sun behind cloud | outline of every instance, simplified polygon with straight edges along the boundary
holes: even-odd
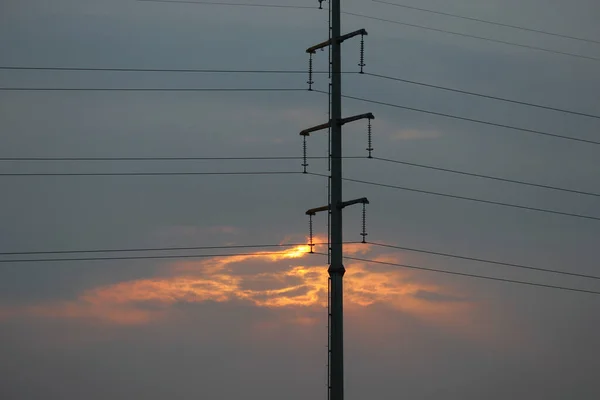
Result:
[[[258,251],[241,255],[211,257],[195,261],[182,261],[165,265],[166,274],[141,279],[126,281],[89,289],[71,301],[43,303],[4,311],[4,317],[20,316],[93,320],[114,325],[139,325],[159,321],[169,315],[170,310],[179,304],[243,302],[256,307],[284,310],[299,309],[313,310],[321,309],[327,304],[328,282],[327,266],[323,264],[306,265],[310,262],[322,262],[324,258],[311,258],[316,256],[309,254],[310,246],[301,245],[275,251]],[[456,295],[439,286],[418,282],[404,271],[397,269],[373,269],[364,263],[355,262],[347,264],[345,281],[345,308],[360,309],[379,304],[426,319],[438,319],[463,313],[467,304]],[[348,255],[370,252],[369,244],[351,244],[344,249]],[[399,261],[398,256],[388,255],[385,260]]]

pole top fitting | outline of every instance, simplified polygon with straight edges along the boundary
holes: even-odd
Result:
[[[361,198],[349,201],[343,202],[342,201],[341,206],[340,208],[344,208],[351,205],[358,204],[370,204],[368,199],[366,197],[362,197],[364,198]]]
[[[326,129],[330,127],[331,127],[331,122],[329,122],[315,126],[311,128],[306,129],[300,132],[300,135],[305,136],[310,136],[310,133]]]
[[[326,211],[330,210],[330,206],[328,205],[326,206],[324,206],[316,208],[310,209],[306,211],[306,215],[313,216],[318,212]]]

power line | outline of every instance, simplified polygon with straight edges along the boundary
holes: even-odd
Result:
[[[462,256],[460,255],[413,248],[385,244],[374,242],[368,242],[368,244],[381,247],[396,249],[433,255],[465,260],[475,261],[483,263],[499,265],[542,272],[571,276],[590,279],[600,280],[600,276],[591,275],[567,272],[563,271],[536,267],[519,264],[496,261],[467,256]]]
[[[246,7],[269,8],[278,8],[301,9],[319,9],[315,6],[310,6],[288,5],[269,4],[247,3],[218,2],[203,1],[179,0],[136,0],[142,2],[167,3],[194,4],[206,5],[225,6],[239,6]]]
[[[131,248],[88,249],[84,250],[58,250],[36,251],[4,252],[0,252],[0,256],[29,255],[56,254],[73,254],[96,253],[109,253],[132,252],[144,252],[167,251],[176,251],[228,249],[260,248],[281,247],[310,246],[306,243],[289,243],[285,244],[267,244],[245,245],[202,246],[178,247],[153,247]],[[313,243],[313,245],[326,245],[329,243]],[[354,244],[359,242],[344,242],[347,244]],[[0,262],[7,262],[13,260],[0,260]]]
[[[562,286],[537,283],[526,281],[494,277],[473,274],[450,271],[404,264],[395,263],[373,260],[347,256],[343,257],[346,259],[370,263],[384,265],[393,266],[411,269],[427,271],[459,276],[469,277],[473,278],[497,281],[501,282],[519,284],[554,289],[577,292],[600,295],[600,292],[582,289],[571,288]],[[326,255],[325,253],[315,253],[313,254]]]
[[[456,14],[427,9],[404,4],[395,3],[378,0],[372,0],[373,2],[380,3],[403,8],[415,10],[462,19],[484,23],[498,26],[507,27],[520,30],[548,35],[592,43],[600,44],[600,41],[579,37],[547,31],[524,27],[524,26],[513,25],[505,23],[477,18]]]
[[[600,61],[600,58],[550,49],[531,45],[527,45],[518,43],[501,40],[480,36],[442,29],[421,25],[397,21],[378,17],[374,17],[346,11],[341,13],[348,15],[395,24],[416,28],[449,34],[462,37],[466,37],[490,42],[525,48],[531,50],[535,50],[583,59],[595,61]]]
[[[100,257],[63,258],[31,259],[0,260],[0,263],[13,263],[36,262],[52,262],[87,261],[105,261],[128,260],[168,259],[178,259],[201,258],[226,257],[247,256],[276,255],[280,255],[282,252],[263,252],[259,253],[244,253],[222,254],[183,255],[166,255],[144,256],[122,256]],[[306,252],[307,255],[312,253]]]
[[[301,160],[305,157],[293,156],[258,156],[254,157],[0,157],[0,161],[21,162],[44,161],[60,162],[81,161],[91,162],[98,161],[227,161],[262,160],[266,161],[275,160]],[[559,191],[576,194],[596,197],[600,197],[599,193],[585,191],[565,188],[561,187],[493,176],[478,173],[470,172],[399,160],[379,157],[372,157],[372,159],[384,162],[399,164],[413,167],[433,170],[461,175],[468,176],[533,187]],[[330,159],[326,156],[307,156],[306,159],[316,160],[321,159]],[[343,159],[368,159],[364,156],[344,156]]]
[[[306,74],[306,70],[280,70],[258,69],[253,70],[249,69],[164,69],[156,68],[124,68],[102,67],[43,67],[21,66],[0,66],[0,70],[37,71],[70,71],[74,72],[78,71],[93,72],[130,72],[167,73],[206,73],[211,74],[215,73],[232,74]],[[554,111],[593,118],[600,119],[600,115],[586,113],[522,101],[495,96],[437,85],[406,79],[379,74],[364,72],[364,75],[368,75],[376,78],[385,79],[442,90],[505,102]],[[330,71],[313,71],[312,74],[328,74]],[[358,72],[350,71],[345,71],[344,74],[358,74]]]
[[[306,74],[307,70],[292,70],[244,69],[176,69],[172,68],[168,69],[162,68],[124,68],[102,67],[42,67],[20,66],[0,66],[0,70],[33,71],[41,70],[42,71],[69,71],[74,72],[78,71],[83,72],[125,72],[174,73],[221,73],[258,74]],[[314,74],[328,74],[328,71],[313,71]],[[343,72],[346,73],[357,73],[355,72]]]
[[[346,181],[364,184],[401,190],[424,194],[433,195],[437,196],[470,201],[493,205],[513,208],[525,210],[559,215],[578,218],[600,221],[600,217],[591,216],[583,214],[577,214],[553,210],[534,207],[520,205],[502,202],[488,200],[450,194],[417,189],[393,185],[348,178],[342,178]],[[307,173],[309,174],[318,176],[327,177],[327,175],[315,173]]]
[[[246,69],[170,69],[144,68],[122,68],[100,67],[42,67],[20,66],[0,66],[0,70],[49,71],[70,71],[74,72],[78,71],[95,72],[138,72],[159,73],[163,72],[168,73],[196,73],[253,74],[306,74],[306,70],[280,70],[258,69],[254,70]],[[543,109],[592,118],[600,119],[600,116],[592,114],[569,110],[522,101],[495,96],[437,85],[406,79],[378,74],[365,72],[363,74],[378,78],[385,79],[442,90],[463,94],[484,98]],[[330,71],[313,71],[312,74],[328,74]],[[357,74],[359,72],[347,71],[343,74]]]
[[[471,118],[458,116],[457,115],[438,112],[395,104],[381,101],[372,100],[364,98],[346,95],[343,95],[344,98],[375,104],[412,111],[449,118],[459,120],[480,124],[508,129],[541,135],[551,137],[592,144],[599,145],[600,142],[586,139],[550,133],[542,131],[519,127]],[[327,92],[319,90],[313,89],[314,92],[327,94]]]
[[[190,176],[203,175],[282,175],[303,174],[299,171],[255,171],[251,172],[245,171],[240,172],[114,172],[86,173],[0,173],[0,176],[181,176],[192,175]]]
[[[28,87],[0,87],[0,91],[75,91],[95,91],[110,92],[114,91],[123,92],[278,92],[307,91],[307,89],[293,88],[56,88]]]
[[[0,157],[0,161],[21,162],[49,161],[56,162],[84,161],[88,162],[103,161],[242,161],[246,160],[250,161],[255,160],[273,161],[280,160],[301,160],[305,157],[293,156],[258,156],[254,157]],[[600,197],[600,193],[591,192],[535,183],[464,171],[399,160],[379,157],[372,157],[373,160],[404,165],[413,167],[433,170],[460,175],[468,176],[533,187],[559,191],[576,194],[596,197]],[[319,159],[327,159],[330,157],[324,156],[307,156],[306,159],[318,160]],[[344,156],[343,159],[368,159],[364,156]]]
[[[523,44],[468,34],[447,30],[397,21],[350,12],[342,11],[343,14],[380,21],[422,29],[445,33],[465,37],[524,48],[573,57],[596,61],[600,61],[600,58],[588,56],[544,48],[536,46]],[[286,5],[260,4],[236,3],[224,3],[176,0],[172,1],[166,0],[136,0],[146,2],[171,3],[202,4],[228,6],[240,6],[255,7],[278,8],[305,9],[318,9],[315,7],[306,6]]]
[[[532,211],[547,213],[585,219],[600,221],[600,217],[591,216],[582,214],[577,214],[552,210],[534,207],[513,204],[474,198],[443,193],[423,190],[398,186],[379,183],[347,178],[343,180],[370,185],[390,188],[438,196],[457,199],[461,200],[465,200],[500,206],[515,208]]]
[[[553,111],[599,119],[600,119],[600,115],[591,114],[542,105],[529,102],[522,101],[504,98],[503,97],[488,95],[480,93],[457,89],[411,80],[366,72],[363,74],[378,78],[391,80],[437,89],[473,96],[484,98],[521,105]]]
[[[305,157],[295,156],[258,156],[254,157],[0,157],[0,161],[211,161],[260,160],[301,160]],[[306,159],[327,159],[330,157],[324,156],[307,156]],[[363,156],[357,156],[353,157],[343,157],[347,159],[350,158],[366,158]]]
[[[426,26],[381,18],[346,11],[342,11],[343,14],[406,26],[465,37],[524,48],[584,59],[596,61],[600,61],[599,58],[561,51],[530,45],[523,44],[463,33]],[[307,6],[285,5],[263,4],[235,3],[223,3],[195,1],[175,0],[171,1],[167,0],[136,0],[143,2],[172,3],[197,4],[228,6],[240,6],[253,7],[276,8],[305,9],[318,9],[315,7]],[[572,39],[588,41],[596,43],[600,43],[593,40],[571,37],[568,38]],[[540,33],[552,34],[547,32],[531,30]],[[569,37],[565,35],[553,34],[557,36]],[[519,28],[515,26],[509,26],[513,28]],[[466,19],[472,19],[467,17],[462,17]],[[423,9],[422,11],[432,11]],[[492,22],[486,21],[478,21],[481,22]],[[457,17],[456,15],[450,15]]]
[[[376,157],[372,157],[372,159],[385,162],[405,165],[415,167],[440,171],[450,173],[492,180],[533,187],[553,190],[565,192],[596,197],[600,197],[600,194],[591,192],[569,189],[560,187],[529,182],[518,180],[504,178],[493,176],[470,172],[456,170],[452,169],[420,164],[398,160]]]

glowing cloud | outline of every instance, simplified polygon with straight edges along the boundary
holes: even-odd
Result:
[[[195,261],[178,262],[167,266],[167,275],[122,282],[85,291],[74,301],[34,305],[4,313],[4,318],[19,315],[53,318],[83,318],[121,325],[144,324],[164,317],[173,305],[187,303],[242,301],[256,306],[276,309],[321,308],[327,304],[328,278],[325,266],[288,265],[283,267],[276,264],[288,260],[298,261],[308,256],[309,246],[303,245],[277,251],[264,251],[226,257],[216,257]],[[358,309],[380,304],[423,318],[437,318],[462,312],[466,303],[457,300],[455,296],[434,285],[417,283],[403,271],[370,269],[365,265],[358,263],[347,264],[345,301],[346,307]],[[354,244],[346,247],[347,254],[357,254],[369,251],[369,245]],[[305,323],[311,320],[306,317],[298,317]]]

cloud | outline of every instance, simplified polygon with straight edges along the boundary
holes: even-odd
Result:
[[[275,251],[258,251],[229,256],[221,256],[195,261],[183,261],[167,265],[163,276],[125,281],[86,290],[73,301],[50,302],[7,309],[0,313],[0,318],[6,318],[23,316],[56,319],[81,319],[122,326],[146,324],[163,320],[180,305],[185,304],[241,302],[254,307],[293,312],[293,317],[286,316],[286,320],[308,326],[315,321],[314,312],[327,306],[328,278],[325,265],[307,265],[309,246],[302,245]],[[345,281],[345,303],[347,309],[357,310],[380,305],[433,322],[456,318],[465,313],[472,306],[460,296],[437,285],[419,282],[405,271],[388,269],[371,269],[363,263],[348,263]],[[370,251],[369,245],[351,244],[345,247],[347,254],[362,254]],[[388,255],[377,259],[398,261],[398,256]],[[323,246],[316,245],[316,251],[321,252]],[[286,265],[281,264],[290,261],[294,263]]]

